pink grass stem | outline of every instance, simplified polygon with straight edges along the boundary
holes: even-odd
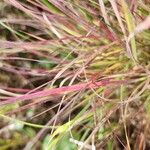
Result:
[[[38,98],[49,96],[51,95],[52,96],[56,95],[65,94],[69,92],[81,91],[81,90],[85,89],[98,88],[96,87],[106,86],[112,84],[117,84],[117,85],[121,83],[122,84],[126,82],[124,80],[116,81],[110,81],[110,79],[104,79],[98,82],[92,83],[94,82],[83,83],[70,86],[65,86],[57,88],[44,90],[43,91],[35,92],[37,93],[26,94],[22,96],[14,97],[8,99],[4,101],[2,101],[1,100],[0,105],[3,105],[13,103],[20,101],[29,100],[29,99]]]

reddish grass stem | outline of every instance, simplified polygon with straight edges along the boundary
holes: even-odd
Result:
[[[44,90],[43,91],[39,91],[35,93],[28,94],[22,95],[24,96],[13,97],[6,100],[5,101],[1,101],[0,104],[1,105],[9,104],[26,100],[29,100],[35,98],[39,98],[48,96],[52,95],[56,95],[65,94],[71,92],[80,91],[84,89],[84,90],[87,89],[96,88],[102,86],[106,86],[112,84],[122,84],[126,82],[127,81],[121,80],[117,80],[113,81],[110,79],[104,79],[98,82],[93,83],[93,81],[91,82],[78,84],[70,86],[65,86],[57,88]]]

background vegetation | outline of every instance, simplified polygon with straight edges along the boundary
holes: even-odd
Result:
[[[150,60],[150,4],[149,0],[81,0],[1,0],[0,5],[0,107],[0,150],[6,150],[11,149],[18,150],[22,149],[27,150],[88,150],[98,150],[102,149],[111,150],[116,149],[139,150],[150,149]]]

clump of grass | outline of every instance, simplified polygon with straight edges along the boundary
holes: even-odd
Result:
[[[150,10],[148,1],[128,1],[122,0],[118,1],[108,0],[90,0],[84,1],[80,0],[76,1],[70,0],[63,1],[49,0],[29,0],[25,1],[13,0],[5,0],[0,3],[1,12],[0,27],[1,32],[0,49],[0,108],[1,125],[0,136],[0,145],[1,149],[23,149],[27,150],[31,149],[56,150],[66,149],[67,150],[88,149],[92,150],[99,149],[149,149],[149,136],[150,114],[149,110],[150,104],[150,66],[149,62],[150,56],[149,49],[150,29]],[[21,136],[22,141],[18,140]]]

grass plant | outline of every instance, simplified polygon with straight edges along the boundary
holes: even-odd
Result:
[[[150,24],[150,4],[149,0],[132,0],[128,1],[124,0],[59,0],[1,0],[0,3],[0,103],[0,117],[1,121],[0,136],[0,150],[6,150],[10,149],[37,150],[98,150],[102,149],[111,150],[115,149],[140,150],[150,149],[150,134],[149,130],[150,124]]]

